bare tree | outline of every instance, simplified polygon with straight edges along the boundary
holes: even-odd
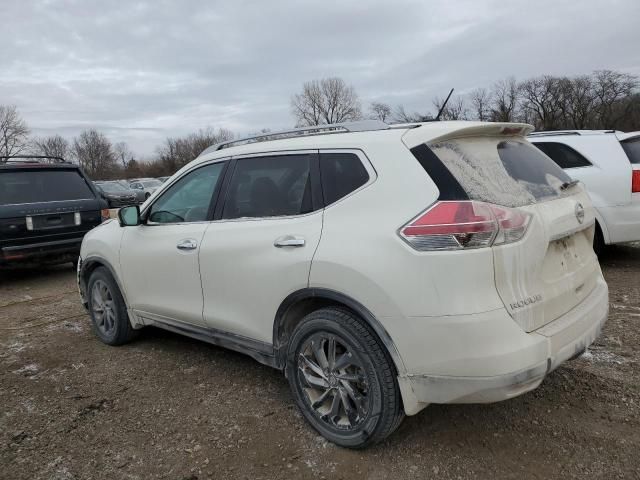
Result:
[[[28,141],[29,129],[26,123],[20,116],[15,105],[0,105],[0,162],[5,162],[7,156],[17,155],[24,151],[28,145]]]
[[[372,102],[369,107],[370,114],[370,118],[378,120],[385,122],[391,117],[391,108],[389,105],[379,102]]]
[[[568,128],[583,129],[590,128],[594,123],[594,116],[593,114],[597,99],[595,94],[593,82],[590,76],[586,75],[582,75],[574,78],[569,78],[565,77],[558,80],[558,85],[557,89],[559,108],[561,112],[560,128]]]
[[[73,140],[73,144],[71,152],[74,158],[85,170],[90,177],[94,179],[103,179],[111,177],[116,169],[116,160],[111,143],[104,134],[94,129],[84,130],[78,137]]]
[[[594,89],[598,104],[597,108],[598,122],[601,128],[615,128],[617,123],[626,115],[630,113],[629,107],[624,108],[620,108],[623,99],[631,97],[638,85],[637,77],[624,73],[607,70],[601,70],[593,73],[593,77]]]
[[[410,113],[405,110],[404,106],[399,105],[394,109],[392,118],[395,123],[415,123],[427,121],[433,118],[430,114],[423,114],[418,112],[414,112]]]
[[[164,144],[158,150],[158,160],[162,166],[164,175],[172,174],[180,168],[201,154],[208,147],[221,142],[230,140],[234,138],[233,133],[225,129],[220,129],[216,132],[211,128],[207,128],[180,138],[167,138]]]
[[[486,88],[477,88],[470,93],[470,100],[472,108],[473,114],[478,121],[486,121],[490,119],[491,112],[490,109],[490,95]]]
[[[126,142],[122,141],[117,143],[113,147],[114,155],[117,161],[121,164],[123,169],[126,169],[130,162],[134,159],[134,155]]]
[[[516,116],[519,96],[519,91],[517,83],[514,77],[509,78],[496,82],[493,86],[491,95],[490,120],[500,122],[507,122],[514,121]]]
[[[569,92],[566,86],[567,79],[547,75],[530,79],[521,83],[520,88],[523,103],[521,107],[532,112],[536,127],[545,130],[551,130],[561,128],[563,124],[563,112],[567,110],[565,105],[566,99],[563,97]]]
[[[353,86],[347,85],[342,78],[333,77],[306,82],[301,93],[295,94],[291,99],[292,112],[297,120],[297,126],[301,127],[337,123],[361,119],[361,107],[359,99]]]
[[[70,144],[66,139],[59,135],[54,135],[52,136],[35,138],[32,142],[32,150],[34,154],[55,157],[60,157],[66,160],[70,153]]]
[[[467,118],[467,109],[465,105],[463,97],[458,97],[450,98],[446,105],[444,103],[446,99],[445,98],[435,97],[432,102],[437,112],[442,111],[440,118],[442,120],[462,120]]]

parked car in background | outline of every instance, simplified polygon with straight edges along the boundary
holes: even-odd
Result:
[[[30,264],[53,264],[77,261],[82,239],[87,232],[102,222],[108,215],[107,205],[77,164],[69,163],[58,157],[28,156],[0,158],[0,267]]]
[[[162,182],[156,179],[151,178],[149,179],[140,179],[132,180],[129,184],[131,188],[135,190],[142,191],[144,195],[145,200],[151,196],[161,185],[162,187]]]
[[[158,180],[163,183],[167,181],[170,177],[171,176],[163,176],[161,177],[157,177]]]
[[[376,120],[303,129],[229,142],[211,147],[177,173],[144,207],[121,208],[118,219],[92,231],[83,242],[78,277],[83,304],[88,308],[95,334],[105,344],[120,345],[134,338],[135,330],[150,324],[246,353],[262,363],[285,371],[294,399],[306,420],[326,438],[342,446],[359,448],[382,440],[397,428],[405,414],[412,416],[431,403],[472,403],[505,400],[536,388],[550,371],[581,353],[595,340],[608,315],[608,289],[592,247],[595,213],[586,191],[523,137],[533,128],[521,123],[437,122],[390,126]]]
[[[146,198],[144,190],[134,189],[130,186],[130,180],[114,180],[118,183],[127,189],[131,190],[135,195],[136,197],[136,203],[140,204],[144,202]]]
[[[96,181],[94,184],[104,199],[108,202],[109,208],[119,208],[125,206],[134,205],[140,203],[137,199],[138,195],[136,191],[128,187],[124,187],[122,184],[116,181]]]
[[[636,241],[640,241],[640,132],[623,133],[617,131],[571,130],[565,131],[536,132],[529,135],[529,140],[559,165],[573,178],[580,181],[586,186],[596,211],[596,231],[594,239],[594,247],[599,253],[605,245]]]

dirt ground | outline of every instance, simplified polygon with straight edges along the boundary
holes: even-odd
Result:
[[[116,348],[103,345],[93,337],[76,291],[74,273],[70,266],[1,274],[0,288],[0,479],[75,479],[334,478],[434,478],[453,479],[476,478],[640,478],[640,246],[612,248],[601,262],[610,288],[611,313],[602,335],[588,353],[553,372],[537,390],[515,399],[492,405],[431,406],[416,416],[408,418],[385,443],[364,451],[350,451],[330,445],[307,426],[295,408],[283,375],[245,356],[149,327],[135,343]]]

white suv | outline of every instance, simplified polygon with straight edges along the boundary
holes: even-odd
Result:
[[[532,127],[520,123],[438,122],[389,127],[378,121],[303,129],[210,147],[170,179],[141,207],[127,207],[119,211],[119,220],[106,223],[84,236],[79,267],[79,287],[99,340],[115,346],[131,339],[136,330],[150,324],[245,353],[263,363],[284,371],[303,416],[325,437],[342,446],[359,448],[389,436],[405,415],[414,415],[430,403],[490,402],[512,398],[537,387],[546,375],[566,360],[579,355],[596,338],[608,315],[608,290],[593,250],[594,212],[586,191],[523,137]]]
[[[596,230],[594,246],[598,252],[606,245],[636,241],[640,241],[640,132],[624,133],[616,131],[578,130],[562,131],[536,132],[529,135],[528,139],[539,148],[567,172],[571,177],[584,183],[590,196],[596,211]]]

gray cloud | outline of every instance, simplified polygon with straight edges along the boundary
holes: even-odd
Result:
[[[635,25],[640,17],[640,2],[634,0],[557,2],[552,0],[420,1],[348,1],[298,2],[291,0],[215,2],[174,1],[46,1],[4,0],[0,6],[3,23],[3,47],[0,52],[0,103],[16,104],[36,134],[60,133],[71,137],[86,127],[98,127],[114,141],[126,140],[141,154],[150,154],[164,137],[180,135],[209,125],[227,128],[241,134],[267,127],[274,129],[292,126],[288,100],[306,79],[338,75],[354,85],[365,103],[372,100],[405,105],[408,110],[430,110],[432,97],[445,94],[452,85],[460,92],[489,84],[510,74],[522,78],[545,73],[573,75],[607,67],[640,74],[640,53]]]

